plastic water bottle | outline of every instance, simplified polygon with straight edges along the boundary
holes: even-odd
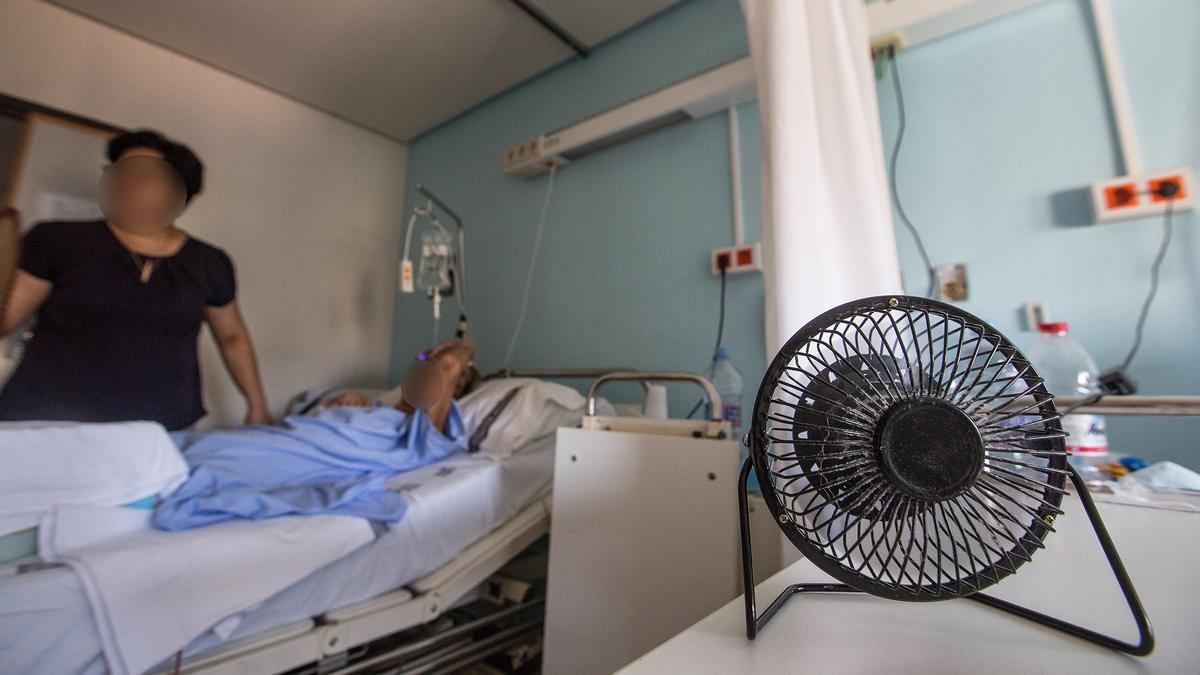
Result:
[[[738,443],[740,448],[740,462],[744,462],[749,454],[748,448],[742,446],[743,432],[743,411],[742,402],[743,376],[731,360],[728,348],[720,345],[715,351],[714,360],[707,374],[708,379],[712,382],[721,400],[720,418],[730,424],[732,439]],[[748,485],[749,490],[755,492],[759,491],[756,475],[752,473]],[[706,407],[710,419],[712,418],[710,402]]]
[[[728,348],[721,346],[716,349],[713,362],[707,374],[708,379],[713,383],[721,400],[720,418],[730,423],[733,438],[740,442],[742,435],[742,398],[743,378],[740,372],[730,359]]]
[[[1099,392],[1099,372],[1095,362],[1082,345],[1069,336],[1067,321],[1040,324],[1041,337],[1030,353],[1030,359],[1045,380],[1050,393],[1056,396],[1089,396]],[[1066,441],[1067,450],[1071,453],[1070,461],[1087,483],[1104,482],[1105,476],[1100,467],[1109,453],[1104,416],[1078,413],[1063,417],[1062,426],[1069,435]]]

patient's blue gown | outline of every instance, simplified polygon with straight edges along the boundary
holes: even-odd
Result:
[[[262,519],[287,515],[327,514],[357,516],[376,521],[393,522],[401,519],[407,506],[403,494],[387,489],[388,477],[435,462],[459,451],[466,432],[458,406],[453,403],[444,433],[438,430],[421,410],[409,415],[390,407],[361,408],[339,407],[327,409],[313,417],[295,416],[286,418],[281,426],[248,426],[227,431],[179,433],[174,436],[192,470],[187,482],[155,508],[154,525],[167,530],[187,529],[234,519]]]

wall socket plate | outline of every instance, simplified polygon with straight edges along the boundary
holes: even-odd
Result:
[[[1153,193],[1166,181],[1173,182],[1179,187],[1172,206],[1173,213],[1196,208],[1196,178],[1190,166],[1118,177],[1092,183],[1090,189],[1094,220],[1101,222],[1166,213],[1168,198]]]
[[[731,274],[755,271],[762,272],[761,249],[761,242],[713,249],[710,258],[710,271],[715,276],[721,276],[721,262],[726,261],[726,274]]]

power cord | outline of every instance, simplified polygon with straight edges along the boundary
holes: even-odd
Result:
[[[552,162],[549,169],[549,174],[545,196],[537,228],[526,279],[522,295],[522,301],[515,329],[510,341],[503,363],[503,369],[508,370],[514,352],[523,328],[527,316],[528,306],[534,274],[554,187],[557,164]]]
[[[723,333],[726,311],[726,295],[727,265],[724,260],[720,260],[720,288],[719,317],[716,344],[713,351],[715,360],[716,349],[721,346],[723,339]],[[704,403],[706,399],[702,396],[689,412],[685,418],[692,419],[696,413]]]
[[[1166,183],[1160,186],[1158,193],[1167,198],[1164,215],[1162,239],[1150,272],[1151,281],[1150,288],[1141,308],[1135,330],[1135,339],[1128,353],[1117,369],[1124,370],[1130,366],[1138,352],[1142,343],[1145,324],[1151,307],[1155,299],[1158,289],[1161,266],[1168,251],[1172,237],[1173,227],[1172,221],[1175,195],[1178,187],[1173,183]]]
[[[720,269],[720,290],[719,313],[718,330],[714,352],[721,346],[723,339],[723,332],[725,320],[726,306],[726,289],[727,267],[723,264]]]
[[[1174,203],[1180,186],[1172,182],[1164,182],[1152,193],[1167,199],[1164,214],[1162,239],[1150,270],[1150,287],[1140,309],[1138,319],[1136,323],[1134,340],[1126,356],[1119,365],[1106,371],[1100,375],[1101,392],[1091,395],[1062,411],[1063,416],[1073,413],[1077,409],[1095,404],[1108,395],[1127,395],[1136,393],[1136,385],[1127,372],[1138,352],[1143,340],[1145,325],[1159,287],[1160,270],[1172,240]]]
[[[901,83],[898,71],[895,48],[888,48],[888,55],[898,113],[897,132],[889,160],[889,180],[892,199],[901,222],[911,234],[928,274],[928,285],[925,296],[932,298],[934,294],[936,273],[919,232],[909,218],[901,201],[897,185],[897,163],[907,127],[907,118]]]

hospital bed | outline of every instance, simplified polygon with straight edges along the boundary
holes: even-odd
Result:
[[[418,647],[433,654],[413,663],[433,671],[540,636],[541,609],[517,607],[497,613],[507,627],[478,645],[451,642],[466,630],[461,626],[447,631],[447,648],[437,651],[438,635],[423,637],[417,645],[401,643],[390,653],[367,649],[386,638],[429,623],[456,605],[474,596],[481,585],[528,546],[548,533],[555,436],[549,435],[501,461],[461,453],[412,473],[458,471],[461,480],[414,494],[404,518],[371,543],[321,569],[245,613],[231,634],[205,633],[183,649],[179,657],[162,662],[153,672],[236,673],[282,672],[304,667],[313,672],[348,672],[402,658]],[[7,672],[99,673],[107,669],[84,590],[72,571],[62,566],[22,572],[12,565],[0,568],[0,670]],[[585,377],[604,371],[520,373]]]

